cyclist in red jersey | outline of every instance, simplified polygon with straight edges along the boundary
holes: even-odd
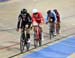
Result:
[[[39,11],[37,9],[33,9],[32,16],[32,22],[34,25],[34,21],[35,22],[40,25],[40,24],[44,23],[44,18],[41,12],[37,12]]]
[[[33,9],[32,14],[32,23],[35,30],[35,26],[38,26],[38,24],[42,31],[42,26],[43,28],[42,24],[44,23],[44,18],[41,12],[40,13],[37,9]],[[43,33],[41,32],[41,36],[42,34],[41,39],[43,39]]]
[[[60,34],[60,23],[61,23],[60,19],[60,15],[58,11],[57,10],[57,9],[52,10],[55,12],[57,19],[57,25],[56,23],[57,30],[57,34]]]

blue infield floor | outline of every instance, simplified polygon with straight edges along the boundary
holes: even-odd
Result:
[[[47,47],[47,48],[42,49],[36,52],[30,53],[32,54],[25,55],[21,58],[66,58],[73,53],[75,53],[75,37],[70,37],[65,40],[55,44]]]

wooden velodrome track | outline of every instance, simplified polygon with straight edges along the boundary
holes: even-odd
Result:
[[[59,38],[60,39],[64,37],[70,36],[71,35],[75,35],[75,19],[74,21],[75,17],[75,12],[74,14],[75,10],[75,0],[10,0],[6,2],[0,2],[0,58],[6,58],[11,57],[20,58],[21,56],[20,57],[19,42],[20,32],[16,32],[17,17],[20,12],[21,9],[23,8],[27,8],[31,15],[31,13],[33,8],[36,8],[43,13],[44,17],[46,16],[46,12],[48,9],[52,9],[57,8],[61,15],[61,34],[56,37],[57,40]],[[44,38],[45,36],[43,43],[44,44],[48,43],[49,41],[50,42],[52,42],[48,40],[48,41],[47,43],[47,41],[44,40],[49,39],[47,35],[48,33],[48,29],[47,25],[44,24],[43,26],[44,34]],[[31,39],[33,43],[33,38],[31,34]],[[31,46],[31,50],[33,47],[34,46]],[[32,43],[31,43],[32,45],[34,44]],[[32,30],[31,33],[32,35]],[[54,41],[52,41],[53,42],[54,44]],[[40,48],[36,49],[37,50]],[[42,46],[41,48],[43,48]],[[47,28],[44,28],[45,27]]]

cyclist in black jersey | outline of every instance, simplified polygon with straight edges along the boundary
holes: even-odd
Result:
[[[26,46],[30,41],[30,32],[29,32],[31,27],[32,21],[32,19],[30,15],[27,11],[26,9],[22,9],[21,12],[18,17],[17,30],[18,32],[20,28],[21,30],[21,36],[24,32],[25,30],[26,32],[26,40],[24,37],[23,41],[24,39],[25,41]]]
[[[23,27],[24,29],[27,24],[29,29],[30,28],[32,21],[30,14],[28,13],[26,9],[22,9],[20,14],[19,14],[18,18],[17,31],[18,31],[20,27],[22,29]]]

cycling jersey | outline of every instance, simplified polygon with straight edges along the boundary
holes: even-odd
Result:
[[[29,29],[30,28],[32,21],[31,17],[29,13],[24,13],[26,14],[20,14],[18,17],[18,22],[17,26],[18,30],[20,28],[25,28],[25,27],[27,24]]]
[[[49,19],[51,19],[53,23],[57,23],[57,19],[56,15],[54,11],[50,11],[52,12],[48,15],[47,14],[46,21],[47,22],[49,22]]]
[[[39,24],[43,23],[44,21],[44,19],[41,13],[39,11],[37,14],[38,16],[36,18],[34,14],[32,14],[32,22],[34,23],[35,22]]]
[[[59,15],[58,11],[55,12],[57,18],[57,22],[60,22],[60,13]]]

